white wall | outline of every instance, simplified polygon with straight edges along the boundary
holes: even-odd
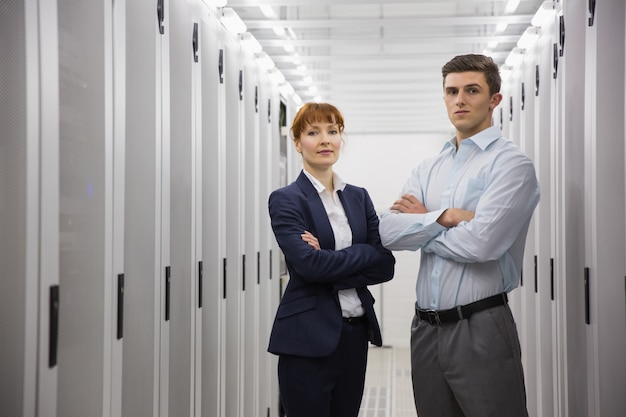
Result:
[[[445,141],[452,137],[453,133],[404,135],[365,135],[353,136],[348,133],[345,137],[345,144],[335,170],[345,181],[351,184],[364,187],[368,190],[376,209],[380,213],[388,208],[398,196],[411,171],[423,158],[435,155],[440,151]],[[377,312],[382,329],[384,344],[390,346],[409,346],[410,327],[415,300],[415,285],[419,260],[419,252],[401,251],[393,253],[396,257],[396,270],[394,278],[388,283],[370,288],[376,299]]]

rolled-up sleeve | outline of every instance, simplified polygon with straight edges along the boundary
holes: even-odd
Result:
[[[421,248],[446,228],[438,223],[437,220],[444,210],[443,209],[423,214],[405,213],[401,213],[389,211],[383,213],[380,223],[380,232],[382,244],[388,249],[393,250],[417,250]]]
[[[380,227],[379,227],[382,245],[390,250],[410,250],[414,251],[421,248],[446,228],[437,223],[437,219],[443,213],[444,209],[439,209],[433,211],[421,214],[415,213],[403,213],[396,211],[388,210],[381,215]],[[428,184],[428,170],[421,166],[419,166],[412,171],[411,175],[403,187],[400,196],[407,194],[413,195],[424,204],[423,184]]]
[[[485,262],[500,259],[514,244],[517,240],[524,237],[531,217],[540,197],[539,185],[535,175],[534,168],[529,160],[520,154],[514,154],[509,158],[505,158],[493,168],[490,178],[492,178],[482,195],[476,208],[474,218],[468,222],[463,222],[453,228],[448,229],[422,247],[423,251],[464,263]]]

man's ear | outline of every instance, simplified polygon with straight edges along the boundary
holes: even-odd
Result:
[[[492,96],[490,104],[490,110],[492,110],[499,105],[502,99],[502,94],[500,93],[496,93],[492,95]]]

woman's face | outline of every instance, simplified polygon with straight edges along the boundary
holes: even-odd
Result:
[[[342,142],[340,130],[337,124],[325,122],[315,122],[308,125],[301,135],[295,141],[295,146],[298,152],[302,154],[304,165],[308,171],[318,171],[332,168],[333,164],[338,160]]]

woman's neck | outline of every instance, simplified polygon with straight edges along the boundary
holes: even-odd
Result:
[[[332,196],[334,190],[334,186],[333,182],[334,178],[332,168],[328,168],[323,170],[316,170],[306,166],[306,170],[315,178],[322,183],[327,190]]]

